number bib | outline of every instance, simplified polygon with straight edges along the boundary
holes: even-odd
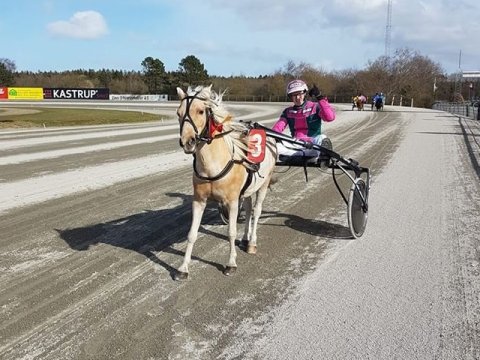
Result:
[[[251,129],[248,134],[249,138],[248,145],[248,154],[247,158],[250,162],[255,163],[260,163],[264,160],[265,156],[266,140],[266,134],[264,130],[260,129]]]

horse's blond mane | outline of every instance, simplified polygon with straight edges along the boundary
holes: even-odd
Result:
[[[245,160],[244,161],[245,166],[250,167],[247,159],[248,141],[248,136],[247,136],[249,128],[243,123],[234,120],[234,116],[226,109],[223,103],[223,96],[225,92],[219,93],[212,90],[212,85],[208,86],[196,86],[195,88],[189,87],[187,90],[187,96],[196,96],[197,98],[204,99],[206,105],[211,108],[216,122],[223,124],[223,131],[225,134],[223,137],[234,160],[239,161]]]
[[[232,117],[232,116],[226,109],[223,104],[222,99],[224,92],[218,93],[212,90],[212,85],[208,86],[198,86],[194,88],[190,87],[188,88],[187,93],[188,96],[196,96],[197,98],[204,99],[207,106],[211,108],[217,122],[222,123]]]

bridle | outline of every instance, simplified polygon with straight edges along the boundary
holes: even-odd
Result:
[[[209,144],[216,138],[221,137],[225,135],[230,132],[222,132],[223,124],[217,124],[211,107],[206,107],[205,115],[206,119],[204,128],[203,128],[200,133],[192,118],[190,114],[190,107],[193,102],[193,100],[197,99],[203,101],[207,101],[207,99],[198,96],[198,92],[196,94],[184,97],[181,101],[186,100],[186,109],[184,114],[180,122],[180,134],[182,134],[183,128],[186,122],[190,124],[193,128],[195,132],[195,145],[197,146],[201,143],[205,143]],[[213,136],[214,129],[221,132]],[[180,138],[180,146],[183,147]]]
[[[180,134],[182,134],[183,128],[187,121],[193,128],[195,132],[195,147],[202,143],[210,144],[214,139],[222,137],[234,130],[223,132],[223,125],[215,123],[215,117],[211,108],[206,106],[206,120],[204,128],[200,132],[190,116],[190,107],[194,99],[197,99],[203,101],[207,101],[207,99],[198,96],[198,93],[195,94],[184,97],[181,101],[186,100],[186,108],[183,116],[180,121]],[[242,163],[243,161],[234,160],[233,157],[226,165],[220,173],[212,177],[206,177],[199,174],[196,168],[196,156],[194,152],[193,168],[196,177],[202,180],[211,181],[215,181],[224,177],[232,168],[235,163]],[[219,133],[212,135],[215,130],[219,131]],[[180,146],[183,147],[183,145],[180,138]]]

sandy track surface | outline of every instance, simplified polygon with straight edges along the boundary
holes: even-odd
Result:
[[[385,112],[349,111],[347,106],[337,108],[338,120],[325,126],[337,152],[370,168],[373,175],[367,231],[361,239],[350,239],[346,218],[346,206],[333,185],[331,174],[312,169],[306,184],[302,169],[277,168],[278,181],[266,198],[259,233],[259,251],[255,257],[238,251],[238,272],[231,278],[221,274],[228,255],[227,227],[221,224],[214,204],[208,206],[194,251],[190,281],[174,282],[170,276],[181,263],[191,216],[191,158],[178,149],[178,129],[175,123],[0,131],[0,358],[5,359],[474,359],[480,358],[479,206],[479,123],[430,110],[386,107]],[[231,109],[239,118],[257,120],[269,125],[279,114],[284,104],[235,106]]]

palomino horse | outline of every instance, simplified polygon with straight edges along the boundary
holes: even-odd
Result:
[[[264,160],[256,164],[251,162],[248,152],[252,143],[248,143],[251,138],[248,134],[250,128],[244,123],[236,122],[222,104],[222,94],[218,94],[209,87],[198,86],[193,90],[190,86],[186,93],[180,88],[176,88],[181,103],[177,110],[180,127],[180,145],[186,154],[193,154],[193,183],[194,193],[192,207],[192,223],[188,234],[187,245],[183,262],[175,275],[176,280],[188,279],[188,269],[194,244],[197,238],[200,224],[208,199],[213,199],[229,211],[229,234],[230,250],[227,264],[223,272],[226,276],[235,272],[237,266],[235,242],[237,234],[237,221],[240,197],[244,199],[243,205],[246,211],[245,230],[241,243],[247,244],[247,253],[256,254],[257,233],[257,224],[262,211],[262,206],[272,175],[276,160],[276,148],[274,139],[263,137],[263,148]],[[252,221],[252,195],[256,195]],[[254,147],[261,145],[260,141],[253,144]]]
[[[352,110],[356,106],[358,111],[363,111],[364,109],[364,105],[366,102],[366,97],[362,95],[361,95],[354,97],[354,102]]]

